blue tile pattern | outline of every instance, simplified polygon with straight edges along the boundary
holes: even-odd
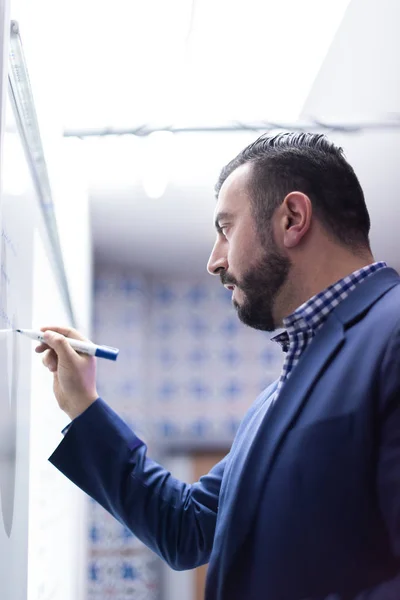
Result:
[[[93,340],[118,347],[120,351],[117,363],[98,362],[98,389],[102,396],[151,447],[159,440],[174,444],[181,439],[212,446],[221,439],[232,440],[244,413],[262,389],[279,376],[284,356],[278,345],[270,341],[270,335],[252,330],[240,323],[231,302],[231,293],[223,288],[218,281],[207,276],[203,279],[149,279],[133,271],[98,267],[95,278],[94,293],[94,323]],[[142,600],[156,600],[160,593],[157,559],[138,539],[94,502],[90,500],[88,533],[89,555],[88,580],[88,597],[97,600],[108,598]]]

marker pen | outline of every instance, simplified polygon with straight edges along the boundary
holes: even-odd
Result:
[[[71,347],[78,352],[110,360],[116,360],[120,349],[102,345],[97,345],[89,341],[78,340],[66,337],[67,340]],[[34,340],[46,343],[43,337],[43,332],[38,330],[26,329],[16,329],[15,331],[20,333]]]

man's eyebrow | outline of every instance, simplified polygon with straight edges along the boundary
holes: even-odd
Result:
[[[215,221],[215,226],[216,230],[220,233],[221,232],[220,221],[224,220],[231,219],[233,215],[231,213],[224,211],[223,212],[219,212],[216,216]]]

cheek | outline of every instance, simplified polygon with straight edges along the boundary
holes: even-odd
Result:
[[[256,235],[252,228],[248,227],[239,227],[234,230],[229,240],[228,253],[227,257],[228,261],[228,269],[232,276],[236,278],[240,282],[241,277],[251,269],[253,265],[257,264],[259,262],[261,249],[259,243],[257,242]]]
[[[246,243],[248,244],[234,245],[229,248],[228,261],[230,271],[236,278],[240,279],[241,275],[247,271],[253,259],[254,249],[250,243]]]
[[[237,281],[240,277],[242,270],[242,263],[243,259],[234,249],[230,249],[227,256],[228,262],[228,271]]]

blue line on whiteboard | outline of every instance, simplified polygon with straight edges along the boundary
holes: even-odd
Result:
[[[7,243],[8,247],[10,248],[16,258],[17,255],[17,253],[16,251],[13,243],[11,239],[5,231],[3,227],[2,232],[2,236],[3,240]]]
[[[6,272],[5,268],[3,264],[2,263],[0,268],[1,270],[1,274],[2,276],[5,280],[8,285],[10,284],[10,279]]]
[[[9,327],[10,328],[14,328],[12,323],[6,312],[1,308],[0,309],[0,320],[4,321]]]

